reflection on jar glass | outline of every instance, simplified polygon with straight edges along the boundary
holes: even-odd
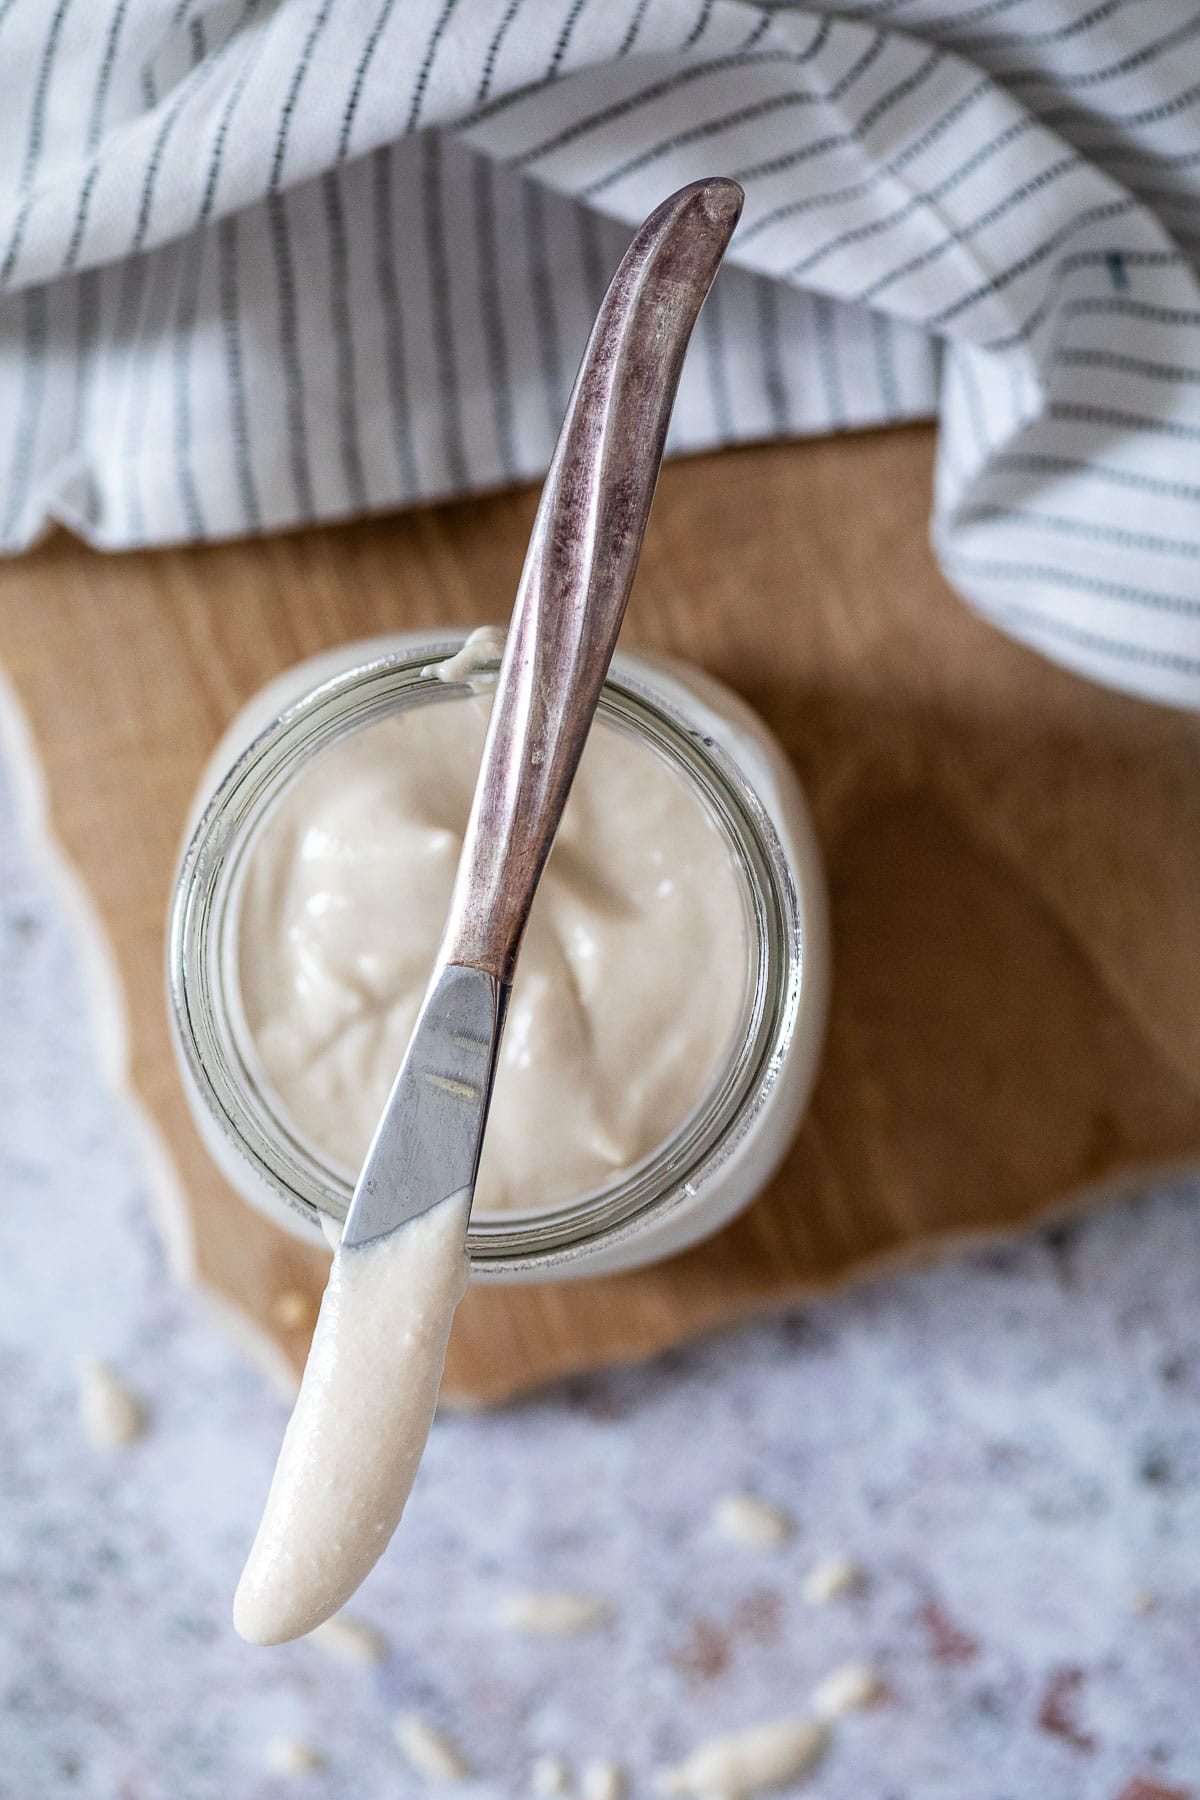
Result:
[[[815,1072],[827,1008],[828,944],[823,880],[807,809],[780,748],[754,714],[720,683],[688,666],[618,654],[604,690],[597,718],[666,764],[704,813],[728,854],[729,891],[738,895],[744,928],[724,942],[721,983],[735,998],[733,1027],[694,1107],[647,1155],[588,1190],[530,1210],[474,1210],[468,1243],[475,1278],[538,1279],[610,1272],[659,1259],[711,1233],[741,1210],[767,1182],[795,1133]],[[176,1043],[189,1103],[211,1155],[241,1194],[290,1228],[310,1237],[340,1227],[353,1189],[352,1172],[290,1116],[263,1065],[243,1006],[239,932],[253,857],[288,794],[333,746],[409,708],[462,708],[472,689],[429,672],[463,645],[463,633],[432,637],[409,635],[352,645],[292,669],[253,700],[222,739],[198,797],[195,825],[178,873],[171,917],[167,968]]]

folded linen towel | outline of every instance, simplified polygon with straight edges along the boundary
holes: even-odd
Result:
[[[1196,0],[842,0],[818,8],[685,0],[0,0],[0,549],[20,550],[56,519],[109,548],[261,531],[530,477],[545,467],[590,317],[632,225],[673,187],[705,173],[731,173],[747,189],[745,214],[686,368],[671,439],[674,450],[939,415],[933,542],[950,581],[1000,627],[1096,679],[1179,704],[1200,705],[1200,19]]]

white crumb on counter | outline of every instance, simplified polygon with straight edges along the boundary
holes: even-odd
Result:
[[[655,1789],[662,1795],[692,1797],[701,1800],[748,1800],[759,1793],[783,1785],[809,1770],[822,1755],[830,1738],[827,1725],[804,1718],[787,1718],[764,1723],[704,1742],[681,1763],[658,1774]]]
[[[273,1773],[288,1776],[306,1776],[316,1773],[323,1765],[323,1759],[317,1750],[302,1739],[288,1736],[271,1737],[265,1748],[264,1759],[266,1767]]]
[[[331,1656],[343,1662],[362,1664],[378,1664],[387,1656],[387,1643],[382,1634],[372,1626],[344,1613],[338,1613],[314,1629],[309,1635],[312,1641]]]
[[[470,1774],[469,1766],[456,1745],[449,1737],[415,1715],[407,1714],[396,1719],[393,1728],[395,1740],[414,1771],[430,1780],[449,1783],[465,1780]]]
[[[849,1557],[838,1555],[825,1558],[818,1562],[808,1571],[803,1584],[803,1596],[811,1604],[825,1604],[844,1596],[860,1586],[863,1578],[861,1567]]]
[[[93,1448],[105,1450],[124,1448],[142,1436],[146,1428],[146,1415],[142,1403],[105,1363],[95,1358],[86,1358],[79,1365],[79,1414],[85,1437]]]
[[[569,1795],[571,1791],[570,1775],[565,1762],[560,1758],[544,1754],[534,1761],[530,1774],[531,1794],[538,1800],[552,1800],[556,1797]]]
[[[834,1669],[818,1683],[812,1694],[812,1704],[820,1717],[831,1720],[850,1712],[868,1707],[878,1700],[883,1691],[883,1683],[876,1669],[870,1663],[848,1663]]]
[[[780,1507],[749,1493],[736,1492],[727,1494],[718,1500],[713,1510],[713,1524],[720,1534],[731,1541],[752,1549],[771,1550],[780,1548],[794,1535],[795,1525],[790,1515]]]
[[[512,1631],[532,1636],[567,1636],[582,1635],[596,1629],[609,1618],[612,1609],[607,1601],[595,1595],[564,1590],[517,1592],[501,1602],[497,1615],[501,1624]]]
[[[622,1773],[616,1764],[602,1760],[594,1760],[584,1765],[581,1778],[581,1800],[622,1800],[625,1785]]]

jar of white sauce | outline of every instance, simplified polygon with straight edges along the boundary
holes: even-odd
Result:
[[[775,1171],[798,1125],[816,1073],[827,1008],[829,956],[826,902],[818,848],[799,786],[778,744],[757,716],[724,685],[689,665],[618,653],[602,694],[597,727],[617,727],[667,763],[706,813],[725,844],[743,915],[737,950],[741,1014],[696,1106],[655,1150],[596,1189],[540,1209],[474,1210],[468,1240],[473,1279],[563,1279],[623,1270],[665,1257],[712,1233],[748,1204]],[[336,1238],[353,1190],[352,1174],[320,1149],[279,1101],[246,1025],[239,933],[256,846],[306,769],[350,736],[414,706],[453,706],[477,693],[475,682],[440,679],[435,668],[462,650],[464,633],[431,637],[406,634],[354,644],[296,666],[259,693],[238,716],[216,750],[200,788],[174,894],[168,943],[168,983],[176,1049],[191,1110],[215,1162],[241,1195],[300,1236]]]

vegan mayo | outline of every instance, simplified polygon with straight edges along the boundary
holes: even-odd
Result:
[[[618,656],[608,712],[597,717],[533,911],[515,985],[475,1203],[488,1225],[464,1248],[465,1206],[449,1202],[372,1244],[339,1249],[337,1197],[351,1186],[399,1065],[436,956],[489,716],[490,689],[478,642],[445,661],[444,642],[394,638],[331,652],[291,671],[249,702],[217,750],[198,797],[172,909],[170,983],[184,1087],[207,1145],[241,1193],[282,1220],[324,1231],[336,1253],[308,1368],[234,1608],[239,1631],[257,1643],[281,1642],[333,1618],[382,1551],[402,1513],[432,1416],[451,1322],[471,1265],[504,1279],[536,1279],[544,1262],[559,1277],[633,1266],[687,1246],[735,1214],[778,1166],[811,1086],[824,1016],[828,963],[820,863],[806,809],[778,744],[737,697],[695,669]],[[639,1212],[596,1223],[595,1209],[629,1177]],[[276,1296],[277,1324],[303,1329],[297,1295]],[[687,1160],[653,1160],[678,1143]]]
[[[479,1212],[547,1210],[605,1185],[644,1160],[673,1135],[712,1087],[740,1020],[750,980],[742,888],[728,842],[698,797],[652,746],[600,719],[593,728],[531,915],[512,995],[475,1198]],[[238,926],[241,1000],[254,1053],[291,1126],[350,1179],[360,1167],[412,1031],[441,937],[490,712],[490,696],[478,693],[410,707],[331,746],[303,769],[270,812],[251,852]]]

